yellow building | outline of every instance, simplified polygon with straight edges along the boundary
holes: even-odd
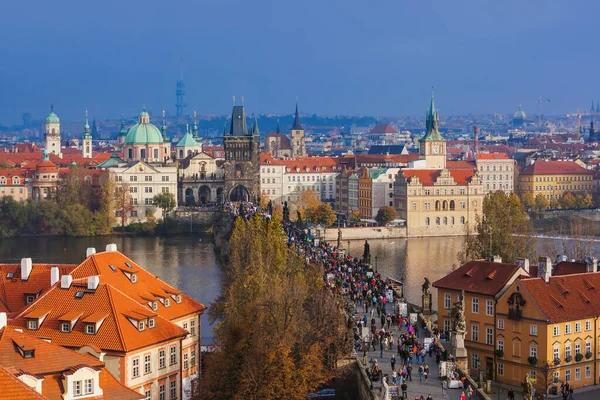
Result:
[[[519,175],[519,188],[521,196],[527,193],[531,193],[534,199],[540,193],[549,200],[559,200],[565,192],[571,192],[575,193],[582,192],[592,194],[593,178],[593,171],[586,169],[577,163],[570,161],[546,161],[540,160],[526,167]]]
[[[483,185],[474,163],[462,161],[446,162],[446,143],[438,129],[439,121],[433,95],[426,123],[426,134],[420,140],[419,160],[409,162],[409,167],[402,170],[397,176],[395,186],[394,205],[400,218],[406,220],[407,236],[439,236],[464,235],[467,228],[473,230],[477,214],[481,212],[484,195]]]
[[[467,350],[469,368],[475,376],[478,370],[485,371],[487,379],[493,379],[495,340],[495,312],[497,300],[519,276],[527,274],[518,264],[504,264],[497,256],[494,261],[479,260],[469,262],[432,284],[438,291],[438,328],[448,335],[452,329],[450,314],[450,310],[459,299],[460,294],[464,291],[465,318],[466,323],[465,346]]]
[[[584,263],[566,263],[562,272],[558,272],[563,263],[553,266],[549,259],[542,257],[537,266],[537,273],[531,272],[534,277],[516,280],[499,299],[496,309],[496,349],[503,349],[503,355],[496,357],[496,375],[499,382],[517,386],[523,381],[526,374],[530,376],[538,392],[560,390],[560,383],[567,381],[576,389],[585,386],[598,384],[600,373],[600,359],[597,348],[600,338],[600,325],[598,320],[600,313],[600,276],[597,272],[597,259],[589,259]],[[571,273],[567,275],[552,276],[558,273]],[[590,272],[574,273],[583,269]]]
[[[13,198],[16,201],[22,202],[28,199],[28,188],[26,185],[26,173],[20,169],[4,169],[0,171],[0,197],[8,196]]]

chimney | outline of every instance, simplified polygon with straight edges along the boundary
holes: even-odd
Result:
[[[51,274],[50,281],[50,285],[53,286],[58,282],[60,278],[59,269],[58,267],[53,267],[52,266],[50,276]]]
[[[495,255],[494,257],[493,255],[491,261],[495,263],[502,263],[502,259],[499,255]]]
[[[538,277],[542,278],[545,282],[549,282],[550,278],[552,275],[552,262],[550,258],[546,257],[540,257],[538,263]]]
[[[100,280],[99,281],[99,276],[92,276],[88,277],[88,284],[87,289],[90,290],[96,290],[99,284]]]
[[[71,275],[63,275],[61,278],[61,289],[69,289],[72,283],[72,279],[73,280]]]
[[[92,247],[88,248],[87,247],[86,254],[86,258],[89,258],[91,255],[96,254],[96,249]]]
[[[598,272],[598,259],[594,257],[588,256],[585,257],[586,268],[586,272],[590,273],[591,272]]]
[[[7,313],[5,312],[0,312],[0,329],[1,329],[7,326]]]
[[[530,274],[530,268],[529,259],[525,258],[518,258],[516,261],[517,264],[527,272],[527,274]]]
[[[117,250],[117,245],[113,243],[111,244],[107,244],[106,247],[106,252],[116,252]]]
[[[29,277],[32,270],[32,259],[30,258],[22,258],[21,261],[21,280],[24,281],[28,280]]]

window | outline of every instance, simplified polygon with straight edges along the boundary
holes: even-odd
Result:
[[[151,390],[149,389],[150,390],[146,390],[145,393],[145,400],[151,400]]]
[[[37,330],[38,328],[38,321],[36,320],[29,320],[28,323],[28,329],[31,330]]]
[[[464,225],[465,223],[465,218],[461,216],[460,221],[461,225]]]
[[[576,343],[575,346],[575,353],[576,355],[581,353],[581,345],[578,343]]]
[[[572,356],[571,351],[571,347],[570,345],[566,345],[565,348],[565,357],[570,357]]]
[[[580,322],[576,322],[575,325],[575,332],[581,332],[581,324]]]
[[[486,315],[491,316],[493,315],[493,301],[491,300],[487,300],[486,303]]]
[[[476,325],[472,325],[471,340],[475,342],[478,342],[478,326]]]
[[[189,366],[189,362],[188,360],[189,356],[188,353],[184,353],[183,356],[183,368],[184,370],[188,370]]]
[[[139,321],[139,330],[140,332],[145,330],[145,326],[144,321]]]
[[[151,187],[145,187],[145,193],[151,193],[153,192],[153,188]]]
[[[472,354],[471,359],[471,368],[475,369],[476,368],[478,367],[478,362],[479,360],[477,354]]]
[[[500,330],[504,330],[504,320],[501,318],[500,317],[497,321],[498,329]]]
[[[130,176],[130,181],[133,181],[137,182],[137,176]]]
[[[191,347],[190,356],[190,363],[191,367],[195,367],[196,363],[196,352],[195,347]]]
[[[165,307],[169,307],[170,305],[170,299],[166,298],[165,301]]]
[[[132,361],[132,374],[133,378],[139,377],[139,358],[134,358]]]
[[[444,308],[446,309],[450,309],[451,307],[451,295],[449,293],[445,293],[444,298]]]
[[[196,332],[195,334],[195,321],[193,318],[190,322],[190,334],[193,336],[195,336]]]
[[[91,394],[93,394],[94,390],[93,391],[94,386],[93,383],[93,379],[85,379],[84,384],[84,392],[86,395]]]
[[[530,377],[534,382],[537,378],[537,371],[533,370],[531,370],[530,373]]]
[[[170,347],[170,365],[173,365],[177,363],[176,351],[176,347],[175,346],[171,346],[173,347]]]
[[[147,374],[151,372],[151,355],[149,354],[145,355],[144,356],[144,373]]]
[[[587,331],[591,330],[591,321],[585,321],[585,330]]]
[[[556,359],[560,359],[559,350],[559,348],[558,347],[554,347],[553,350],[553,358]]]
[[[73,395],[76,396],[81,396],[82,394],[81,381],[73,381]]]
[[[585,369],[585,378],[590,378],[591,376],[591,366],[586,366]]]
[[[504,374],[504,367],[503,363],[498,363],[497,368],[497,373],[499,376],[503,376]]]
[[[61,332],[70,332],[70,323],[68,322],[65,322],[61,323]]]
[[[559,326],[554,326],[553,329],[553,336],[559,336],[560,332]]]
[[[478,298],[473,298],[472,301],[472,313],[473,313],[477,314],[479,311],[479,302]]]
[[[531,346],[530,349],[530,357],[537,357],[537,347]]]
[[[160,349],[159,352],[159,368],[165,368],[166,364],[165,363],[165,351],[164,349]]]
[[[162,187],[161,190],[162,188],[162,193],[169,193],[169,188],[167,187]]]
[[[425,225],[428,226],[430,225],[430,221],[429,217],[426,217],[425,220]]]
[[[176,400],[177,396],[177,385],[176,381],[172,380],[170,383],[170,400]]]
[[[533,336],[537,336],[537,325],[532,325],[534,324],[530,325],[530,335]]]
[[[145,199],[144,204],[147,205],[152,205],[153,201],[153,199],[151,198],[145,198],[144,201]]]
[[[571,370],[565,370],[565,381],[571,381]]]
[[[581,378],[580,368],[575,368],[575,380],[580,380]]]
[[[162,181],[164,182],[168,182],[169,180],[169,176],[162,176]]]
[[[570,334],[571,332],[571,325],[569,324],[565,324],[565,334]]]
[[[586,342],[585,346],[586,350],[586,353],[591,353],[591,342]]]
[[[159,386],[159,400],[165,400],[165,385],[163,384]]]
[[[493,345],[493,328],[489,327],[487,327],[486,330],[486,344],[489,345]]]
[[[150,318],[149,321],[148,325],[149,327],[150,328],[154,328],[155,326],[155,322],[154,318]]]
[[[27,295],[26,298],[26,304],[29,304],[33,302],[34,298],[34,296],[32,295]]]

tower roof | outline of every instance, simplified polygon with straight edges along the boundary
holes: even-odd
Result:
[[[176,146],[179,147],[197,147],[201,146],[199,144],[189,132],[186,132],[182,139],[178,142]]]
[[[149,118],[149,114],[144,110],[140,115],[139,122],[130,129],[125,139],[125,144],[159,144],[164,142],[161,133],[157,127],[150,123]]]
[[[50,114],[48,115],[46,119],[46,123],[59,123],[60,121],[60,120],[53,110],[54,110],[54,106],[52,104]]]
[[[444,139],[439,132],[438,128],[439,122],[439,118],[438,113],[435,107],[434,97],[434,93],[432,91],[430,106],[429,110],[426,117],[426,133],[420,140],[421,142],[428,141],[444,141]]]
[[[252,131],[252,135],[257,136],[261,135],[260,134],[259,128],[258,125],[258,121],[256,117],[255,118],[255,119]]]
[[[241,136],[248,135],[248,131],[247,126],[245,113],[243,104],[242,106],[234,105],[232,113],[232,120],[229,134],[235,136]]]
[[[84,128],[84,132],[83,139],[85,140],[89,139],[90,141],[92,138],[92,137],[90,133],[90,128],[88,118],[88,113],[86,109],[86,114]]]
[[[296,106],[294,120],[292,128],[292,130],[303,130],[303,128],[300,121],[298,109],[298,101],[296,101]]]

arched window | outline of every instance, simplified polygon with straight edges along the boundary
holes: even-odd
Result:
[[[436,225],[440,225],[440,217],[436,217]]]
[[[179,157],[180,159],[184,158],[184,155],[183,150],[180,150],[179,153]]]
[[[443,204],[443,210],[447,210],[448,208],[448,203],[445,199],[442,204]]]
[[[158,159],[159,157],[159,151],[156,147],[154,150],[154,159]]]
[[[440,201],[438,201],[440,200],[436,201],[435,206],[435,210],[438,211],[440,210]]]
[[[443,217],[443,224],[446,225],[447,225],[448,221],[447,217]]]
[[[463,226],[465,223],[465,218],[463,217],[460,218],[460,222]]]
[[[133,157],[133,151],[130,147],[130,149],[128,149],[128,159],[132,159]]]
[[[140,157],[141,159],[145,159],[146,157],[146,151],[145,149],[141,149],[140,152]]]
[[[455,204],[454,200],[451,200],[449,204],[450,204],[450,210],[454,210],[455,208]]]
[[[86,153],[89,153],[90,151],[90,150],[89,146],[86,146]]]
[[[455,218],[453,217],[451,217],[450,221],[451,225],[454,225],[455,223]]]
[[[430,225],[430,219],[431,218],[427,217],[425,219],[425,225],[428,226]]]

